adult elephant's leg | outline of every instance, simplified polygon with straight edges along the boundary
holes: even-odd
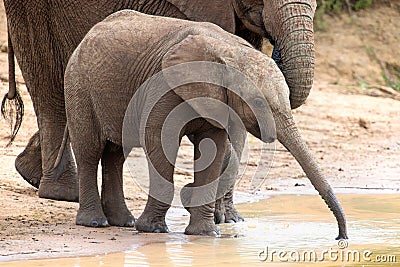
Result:
[[[68,144],[63,151],[63,155],[61,163],[55,168],[55,163],[63,140],[66,123],[66,118],[63,79],[65,55],[54,48],[54,43],[44,44],[37,47],[44,50],[43,54],[49,56],[40,58],[37,54],[37,66],[34,70],[37,77],[28,77],[30,92],[37,117],[40,136],[40,140],[42,161],[42,176],[39,188],[39,197],[57,200],[74,201],[78,201],[79,196],[78,183],[78,178],[75,164],[70,145]],[[33,66],[28,66],[29,71]],[[36,78],[41,76],[41,79]]]
[[[61,164],[61,173],[54,174],[54,179],[49,181],[39,192],[39,197],[59,200],[74,201],[78,201],[77,188],[77,174],[75,164],[73,160],[71,150],[68,145],[65,152],[64,150],[65,157]],[[15,160],[15,167],[19,174],[31,185],[39,189],[43,174],[42,165],[42,151],[40,143],[40,134],[38,130],[30,139],[24,150],[19,154]],[[60,183],[64,180],[71,182],[66,188],[56,189],[60,186],[52,182],[58,178],[60,178]]]
[[[63,99],[62,86],[60,85],[49,94],[41,91],[50,90],[42,86],[48,84],[50,89],[53,85],[50,82],[42,81],[43,85],[32,86],[30,92],[38,121],[39,131],[30,140],[26,148],[17,158],[15,164],[22,177],[32,185],[39,188],[39,197],[57,200],[70,201],[78,201],[79,196],[78,187],[78,178],[75,163],[69,143],[64,149],[61,163],[55,168],[55,163],[63,138],[66,122],[64,102]],[[61,85],[61,80],[57,82]]]
[[[122,148],[107,142],[106,148],[105,147],[101,161],[102,167],[102,190],[101,197],[102,207],[106,217],[110,225],[118,226],[133,227],[135,220],[133,216],[126,206],[123,189],[123,169],[124,157]]]
[[[164,153],[161,140],[153,142],[151,144],[147,144],[145,149],[147,157],[148,163],[150,183],[149,184],[149,196],[143,213],[137,220],[135,224],[137,231],[160,233],[166,233],[169,231],[165,221],[166,214],[171,205],[173,199],[174,193],[173,175],[175,162],[170,162]],[[169,155],[169,159],[176,159],[177,154],[179,147],[170,149],[171,154],[174,153],[174,155]]]
[[[226,147],[227,137],[225,130],[216,128],[211,129],[195,135],[194,139],[195,157],[195,167],[194,165],[195,177],[194,182],[185,186],[181,192],[181,199],[184,206],[190,213],[190,220],[189,224],[185,230],[185,234],[194,235],[204,235],[215,236],[219,235],[219,231],[215,225],[214,219],[215,203],[218,185],[218,178],[221,171],[222,164],[224,157]],[[212,163],[207,162],[211,159],[213,159]]]
[[[39,197],[49,199],[69,201],[78,201],[79,197],[78,182],[77,172],[71,148],[69,144],[64,149],[61,163],[55,169],[54,165],[61,146],[66,125],[65,111],[59,113],[55,110],[43,110],[38,113],[39,119],[38,117],[39,124],[41,145],[42,167],[43,172],[39,188]]]
[[[39,197],[58,200],[73,201],[78,201],[78,182],[76,169],[69,144],[66,148],[64,152],[63,160],[58,168],[54,168],[55,157],[44,157],[48,162],[42,162],[42,152],[40,138],[40,131],[37,131],[30,139],[24,151],[16,157],[15,164],[16,169],[23,179],[33,186],[39,189]],[[47,165],[47,171],[43,172],[43,166]],[[48,143],[45,138],[46,147]]]
[[[37,188],[39,188],[40,181],[42,176],[42,160],[41,156],[40,135],[38,130],[30,139],[24,151],[18,155],[15,161],[15,167],[18,172],[28,183]]]
[[[14,52],[22,72],[33,103],[39,129],[41,156],[41,167],[42,171],[39,188],[39,197],[59,200],[78,201],[78,183],[77,174],[70,147],[68,145],[64,151],[61,165],[57,168],[53,168],[62,142],[66,121],[63,88],[63,79],[64,67],[67,63],[70,52],[66,49],[65,45],[57,40],[53,34],[57,32],[57,28],[51,26],[49,14],[49,6],[41,1],[4,1],[7,15],[9,33],[13,44]],[[28,180],[33,180],[38,177],[29,177],[29,162],[38,162],[37,154],[40,147],[32,147],[31,153],[22,154],[16,164],[23,174],[24,178]],[[63,36],[71,36],[67,34],[62,30]],[[70,41],[67,45],[73,45]],[[36,171],[40,169],[37,165]]]

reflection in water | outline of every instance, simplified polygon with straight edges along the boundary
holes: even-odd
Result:
[[[67,266],[71,267],[80,266],[193,266],[271,266],[272,256],[275,264],[279,266],[292,265],[289,263],[280,261],[293,259],[306,253],[315,253],[315,258],[309,258],[314,261],[324,256],[325,261],[311,266],[363,266],[358,261],[357,255],[361,261],[370,260],[375,262],[367,266],[400,266],[400,195],[341,195],[340,198],[347,216],[349,232],[349,247],[344,250],[343,262],[339,257],[335,260],[328,252],[343,253],[338,247],[334,238],[337,234],[337,226],[333,216],[318,196],[297,196],[276,196],[262,202],[240,205],[239,209],[246,218],[246,222],[237,224],[226,224],[221,226],[221,231],[232,237],[228,238],[189,237],[182,234],[188,217],[180,217],[174,214],[173,221],[168,222],[172,231],[181,233],[161,234],[141,234],[133,236],[132,243],[136,245],[129,252],[118,254],[83,258],[34,261],[23,262],[22,266]],[[265,250],[269,253],[268,258],[265,262],[259,261],[259,256],[265,256]],[[21,266],[21,262],[7,264],[11,266]],[[307,266],[311,263],[303,263],[295,266]],[[287,254],[279,259],[279,253]],[[346,263],[346,259],[349,255],[350,262]]]

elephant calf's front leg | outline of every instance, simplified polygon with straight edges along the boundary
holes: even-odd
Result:
[[[224,208],[225,212],[225,222],[228,223],[233,223],[240,222],[244,221],[244,219],[238,211],[235,206],[233,202],[233,196],[234,186],[232,186],[232,187],[225,195],[223,199]]]
[[[194,235],[199,235],[220,236],[219,231],[214,222],[215,200],[217,192],[218,182],[225,150],[225,145],[227,141],[227,135],[224,129],[212,128],[204,132],[195,135],[194,139],[195,155],[195,177],[194,182],[184,187],[181,192],[181,198],[183,204],[190,214],[190,221],[185,231],[185,234]]]
[[[149,187],[149,197],[145,209],[142,214],[137,220],[135,224],[137,230],[143,232],[162,233],[166,233],[169,231],[165,221],[166,214],[171,205],[173,199],[174,193],[173,175],[175,162],[169,162],[165,155],[161,142],[155,142],[154,146],[149,145],[146,149],[149,169],[150,184]],[[176,159],[176,157],[179,147],[175,147],[173,153],[170,158]]]
[[[233,137],[235,138],[236,142],[232,144],[228,141],[227,144],[224,159],[222,167],[221,176],[219,180],[218,187],[216,204],[214,216],[215,222],[216,224],[225,223],[234,223],[239,222],[244,220],[240,213],[239,213],[234,205],[233,200],[233,193],[237,177],[240,164],[241,151],[243,150],[243,146],[245,142],[246,132],[235,132]]]

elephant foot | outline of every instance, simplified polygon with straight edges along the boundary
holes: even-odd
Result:
[[[134,216],[130,214],[131,215],[113,216],[112,217],[106,216],[108,221],[110,225],[114,226],[127,227],[134,227],[135,225],[135,220]]]
[[[76,224],[79,225],[98,228],[99,227],[108,227],[109,225],[107,218],[105,216],[101,210],[101,212],[91,211],[89,211],[91,212],[78,210],[78,213],[76,219]]]
[[[135,224],[136,230],[141,232],[156,233],[168,233],[169,231],[165,221],[165,216],[152,216],[151,214],[144,212],[137,220]]]
[[[30,139],[24,151],[18,155],[15,161],[15,167],[17,171],[23,178],[26,181],[35,188],[39,188],[40,182],[42,175],[42,167],[41,152],[40,139],[39,132],[36,132]]]
[[[221,235],[220,231],[216,226],[213,220],[199,220],[193,221],[192,220],[186,228],[184,233],[187,235],[198,235],[216,237],[220,237]]]
[[[185,234],[190,235],[199,235],[216,237],[220,237],[221,235],[219,230],[216,226],[214,220],[214,204],[207,204],[202,206],[194,207],[189,207],[185,208],[190,212],[190,221],[188,225],[185,230]]]
[[[104,212],[110,225],[114,226],[127,227],[134,227],[135,225],[135,218],[127,208],[123,208],[119,209],[119,208],[112,209],[103,207]]]
[[[215,224],[220,224],[225,222],[225,207],[224,203],[223,198],[219,198],[221,199],[216,200],[215,205],[214,220]]]
[[[68,180],[63,174],[63,177],[58,179],[50,178],[42,178],[39,188],[39,197],[42,198],[62,201],[75,202],[79,202],[79,195],[78,180],[76,172],[74,175],[68,175]]]
[[[227,201],[226,198],[224,202],[225,210],[225,223],[233,223],[242,222],[245,220],[237,210],[233,203],[233,201]]]
[[[216,199],[214,217],[215,224],[228,223],[235,223],[244,221],[244,219],[241,215],[237,210],[232,201],[228,199],[229,200],[222,198],[217,200]]]

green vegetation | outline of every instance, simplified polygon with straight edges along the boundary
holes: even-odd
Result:
[[[398,65],[387,63],[382,74],[383,79],[385,80],[386,86],[390,87],[398,91],[400,91],[400,66]]]
[[[339,13],[343,11],[345,7],[349,10],[359,11],[359,10],[367,8],[372,5],[373,0],[317,0],[317,9],[321,10],[325,12],[334,12]]]
[[[324,30],[327,26],[325,21],[323,19],[324,14],[338,14],[345,11],[347,12],[358,11],[367,8],[372,5],[373,0],[317,0],[317,8],[314,21],[316,30]]]
[[[317,0],[317,9],[322,11],[323,13],[330,12],[335,11],[333,12],[339,13],[341,12],[345,3],[345,0]]]
[[[375,50],[373,48],[369,47],[365,47],[366,51],[368,55],[371,59],[372,60],[378,63],[381,69],[382,73],[382,78],[383,78],[385,82],[385,86],[391,87],[395,90],[400,91],[400,67],[399,65],[386,62],[382,62],[376,54]]]
[[[372,0],[359,0],[354,4],[354,8],[356,11],[367,8],[367,7],[371,6],[372,2]]]

